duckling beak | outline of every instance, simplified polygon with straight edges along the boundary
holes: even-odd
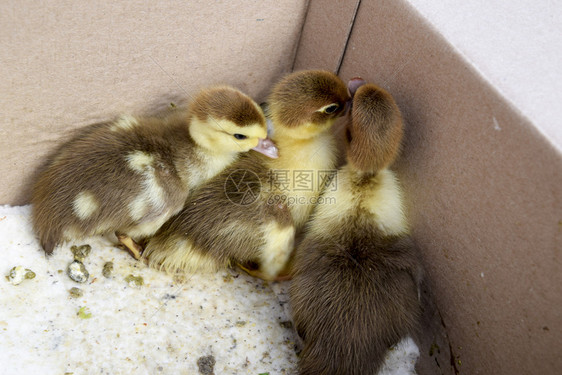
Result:
[[[348,115],[350,112],[352,108],[353,98],[357,90],[362,86],[367,83],[366,81],[359,77],[354,77],[349,81],[347,86],[348,86],[349,93],[351,97],[345,104],[344,115]]]
[[[278,158],[278,149],[273,142],[268,138],[264,138],[266,139],[259,138],[259,141],[257,146],[253,148],[252,149],[265,155],[271,158]]]
[[[348,83],[348,89],[351,97],[353,98],[357,89],[367,83],[367,82],[360,77],[353,77]]]

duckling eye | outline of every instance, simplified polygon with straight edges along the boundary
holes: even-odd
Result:
[[[330,114],[334,113],[339,109],[339,105],[337,104],[332,104],[324,108],[324,112],[328,114]]]
[[[241,140],[247,139],[247,136],[245,135],[236,133],[236,134],[233,135],[236,139]]]

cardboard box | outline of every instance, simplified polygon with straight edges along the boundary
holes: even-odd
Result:
[[[0,203],[16,205],[28,203],[30,183],[44,156],[67,138],[72,130],[125,112],[144,113],[183,103],[195,89],[213,83],[232,83],[259,100],[264,99],[272,82],[293,69],[320,68],[336,71],[345,80],[357,75],[384,87],[395,96],[406,120],[407,132],[402,157],[397,166],[405,190],[413,233],[427,269],[427,296],[431,296],[420,341],[421,356],[419,374],[554,374],[562,368],[559,352],[562,345],[562,258],[562,159],[558,142],[539,130],[534,118],[527,116],[474,68],[443,36],[406,1],[373,0],[333,2],[328,0],[249,1],[241,3],[196,1],[178,3],[145,1],[100,3],[65,1],[47,5],[7,0],[0,5],[1,44],[0,137],[0,172],[3,177]]]

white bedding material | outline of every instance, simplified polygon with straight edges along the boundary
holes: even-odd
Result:
[[[73,259],[69,243],[56,249],[53,256],[46,258],[30,228],[30,207],[0,206],[0,272],[6,276],[14,266],[21,265],[35,272],[36,278],[12,286],[3,276],[0,281],[0,361],[2,374],[65,374],[199,374],[198,359],[207,356],[214,356],[214,374],[294,374],[297,361],[295,347],[297,338],[287,316],[287,283],[269,284],[231,270],[210,274],[190,275],[182,282],[133,260],[126,252],[115,247],[105,238],[92,238],[75,244],[91,244],[92,250],[84,263],[90,274],[89,280],[82,285],[73,281],[66,275],[66,268]],[[414,365],[419,354],[414,341],[407,339],[391,352],[381,375],[414,374]],[[124,279],[130,274],[144,277],[144,286],[130,286]],[[115,263],[112,276],[108,279],[102,275],[103,264],[108,261]],[[71,287],[78,287],[84,292],[82,297],[72,298],[69,293]]]

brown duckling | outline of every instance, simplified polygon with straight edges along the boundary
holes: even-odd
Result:
[[[139,239],[154,234],[162,224],[181,209],[190,193],[197,187],[223,170],[241,153],[253,148],[276,158],[276,149],[267,136],[266,122],[262,111],[251,98],[230,86],[218,86],[201,91],[190,104],[187,112],[177,111],[165,118],[143,118],[124,116],[113,122],[88,126],[58,150],[48,162],[35,183],[32,198],[33,226],[46,253],[51,254],[54,248],[64,241],[88,236],[115,233],[120,241],[138,258],[138,247],[131,238]]]
[[[144,254],[148,259],[150,265],[173,272],[215,271],[234,262],[242,263],[253,262],[260,268],[255,274],[266,279],[273,279],[285,265],[292,251],[295,233],[306,221],[314,205],[313,198],[320,196],[324,181],[317,182],[318,174],[335,168],[336,150],[330,127],[343,112],[349,97],[345,84],[334,74],[326,71],[302,71],[288,75],[275,85],[269,97],[269,113],[273,126],[271,137],[279,149],[279,158],[268,159],[254,153],[243,155],[231,168],[212,179],[191,197],[182,211],[168,222],[149,240]],[[305,190],[296,189],[297,172],[309,173],[313,183],[306,186]]]
[[[376,374],[384,360],[387,350],[416,329],[420,311],[418,288],[421,278],[420,262],[411,239],[404,211],[402,193],[397,179],[389,167],[398,155],[403,131],[402,118],[396,103],[388,92],[372,84],[366,84],[358,87],[355,79],[350,86],[350,91],[357,90],[354,96],[350,123],[347,130],[347,164],[338,171],[336,190],[326,190],[323,196],[327,204],[319,205],[307,226],[305,237],[296,250],[290,293],[290,300],[295,326],[304,343],[299,362],[300,374],[328,375],[335,374],[357,375]]]

